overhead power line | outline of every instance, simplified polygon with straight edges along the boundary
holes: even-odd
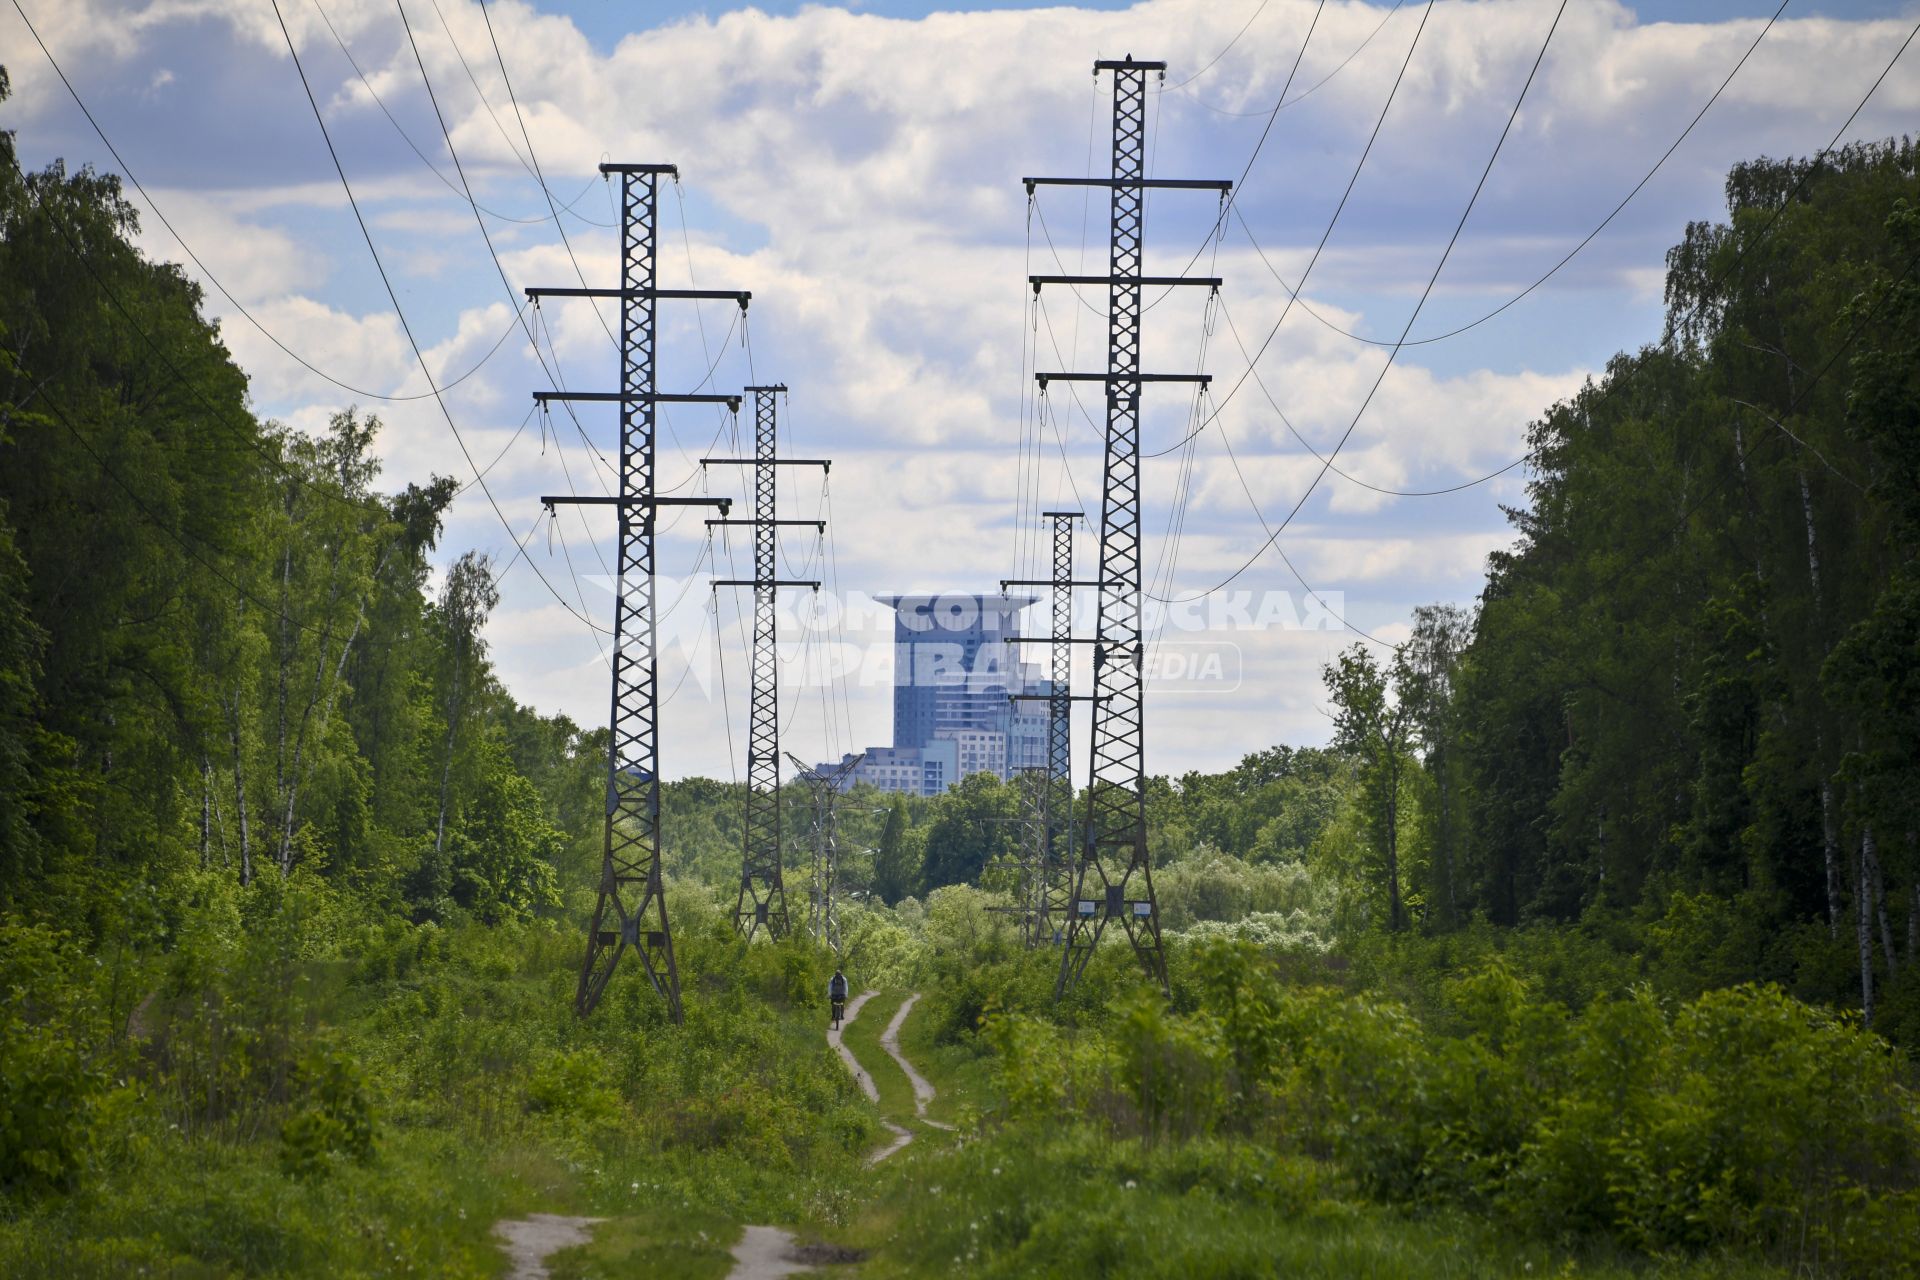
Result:
[[[1403,342],[1432,292],[1462,232],[1510,133],[1565,11],[1567,0],[1562,0],[1495,145],[1443,251],[1401,333]],[[1173,597],[1152,597],[1163,603],[1181,603],[1201,599],[1225,587],[1246,571],[1277,538],[1302,508],[1323,479],[1368,408],[1401,348],[1396,344],[1346,428],[1314,478],[1287,515],[1246,562],[1215,587],[1191,596]],[[1229,398],[1246,381],[1244,376],[1229,393]]]
[[[1216,65],[1233,49],[1266,9],[1271,0],[1260,0],[1253,12],[1230,40],[1204,65],[1192,75],[1177,83],[1163,87],[1161,92],[1181,90],[1195,82],[1210,71]]]
[[[356,386],[321,369],[288,345],[270,330],[222,283],[173,224],[160,204],[151,196],[105,132],[36,29],[19,0],[12,0],[13,6],[72,99],[127,178],[208,282],[218,290],[248,323],[283,352],[314,375],[352,394],[391,403],[410,402],[438,396],[476,374],[499,351],[503,341],[496,341],[486,356],[465,372],[445,384],[436,387],[430,371],[422,364],[430,390],[416,395],[390,395]],[[521,307],[513,318],[516,324],[525,307]],[[511,334],[514,324],[510,323],[505,332]]]
[[[1604,218],[1554,265],[1520,291],[1476,319],[1438,334],[1396,344],[1354,333],[1324,317],[1306,301],[1296,297],[1296,288],[1290,286],[1267,256],[1239,209],[1232,211],[1263,265],[1302,310],[1329,330],[1354,341],[1381,347],[1408,347],[1434,344],[1462,334],[1496,317],[1544,285],[1598,237],[1655,176],[1714,105],[1778,21],[1790,1],[1783,0],[1708,99],[1656,161]]]
[[[1830,154],[1838,147],[1842,138],[1858,116],[1875,94],[1917,36],[1920,36],[1920,23],[1916,23],[1902,43],[1834,133],[1828,144],[1817,153],[1814,161],[1805,167],[1795,184],[1778,203],[1771,214],[1751,239],[1737,253],[1727,269],[1719,274],[1713,283],[1714,288],[1724,281],[1736,270],[1744,266],[1753,247],[1765,242],[1775,225],[1788,209],[1793,206],[1799,195]],[[1199,599],[1218,591],[1236,579],[1249,568],[1268,547],[1277,547],[1279,535],[1296,516],[1307,498],[1318,484],[1332,463],[1332,457],[1337,455],[1340,447],[1336,446],[1331,455],[1323,459],[1323,467],[1313,483],[1278,528],[1269,528],[1268,537],[1253,553],[1246,562],[1219,584],[1193,596],[1180,598],[1176,601],[1161,601],[1165,603],[1185,602]],[[1367,399],[1341,439],[1340,444],[1345,442],[1379,385],[1380,380],[1376,379],[1373,389],[1369,391]],[[1713,292],[1713,288],[1709,288],[1691,310],[1689,315],[1697,317]],[[1850,346],[1861,326],[1857,323],[1843,344],[1842,350]],[[1814,383],[1810,382],[1802,387],[1800,394],[1795,397],[1793,404],[1797,405]],[[1234,392],[1244,383],[1246,377],[1254,371],[1250,360],[1248,374],[1243,374],[1241,381],[1235,383]],[[1832,367],[1837,355],[1823,366],[1819,376],[1824,376],[1825,372]],[[1608,383],[1601,395],[1609,395],[1618,383]],[[1528,454],[1508,465],[1507,469],[1527,460],[1532,455]],[[1911,260],[1901,274],[1902,280],[1915,264]],[[1781,431],[1797,443],[1805,444],[1790,432],[1785,432],[1783,427]],[[1262,523],[1266,527],[1265,516],[1261,515]],[[1386,371],[1383,367],[1382,378]],[[1414,313],[1417,317],[1418,307]],[[1670,332],[1674,328],[1670,324]],[[1819,381],[1817,376],[1813,382]],[[1295,577],[1299,576],[1295,569]],[[1214,416],[1218,415],[1217,408]]]
[[[1396,0],[1393,5],[1363,40],[1338,64],[1325,76],[1293,98],[1286,98],[1284,88],[1275,111],[1293,106],[1311,95],[1341,73],[1360,53],[1366,49],[1385,27],[1388,21],[1403,7],[1405,0]],[[1269,114],[1269,109],[1238,111],[1221,108],[1207,102],[1195,92],[1192,99],[1205,109],[1226,117],[1248,118]],[[1169,88],[1181,89],[1189,81]]]
[[[330,640],[338,635],[332,625],[322,629],[287,615],[276,606],[263,601],[202,551],[203,542],[179,529],[156,513],[140,495],[106,460],[53,397],[44,393],[44,387],[40,399],[99,468],[128,498],[146,521],[173,542],[192,560],[236,593],[238,597],[257,608],[269,617],[308,633]],[[500,571],[502,575],[522,555],[526,544],[537,530],[539,523],[538,517],[525,535],[515,540],[516,554]],[[375,649],[390,649],[401,640],[375,645],[365,641],[359,642]]]
[[[463,163],[453,143],[450,131],[406,13],[403,0],[395,0],[395,7],[410,49],[413,54],[434,115],[463,190],[471,197],[472,189]],[[482,240],[503,289],[510,300],[514,298],[514,292],[476,203],[469,199]],[[526,322],[522,311],[522,322],[530,348],[546,373],[554,390],[561,390],[555,371],[548,367],[535,338],[531,324]],[[581,601],[582,608],[578,616],[586,620],[590,616],[585,607],[584,591],[579,581],[569,550],[564,557],[568,573],[574,584],[576,595]],[[578,490],[574,487],[570,470],[565,466],[564,453],[560,452],[556,434],[556,450],[561,462],[563,477],[571,497],[579,498]],[[603,629],[589,621],[589,627],[599,648],[599,636]],[[564,242],[565,232],[555,209],[555,225]],[[600,554],[598,543],[588,535],[597,556]],[[583,533],[588,531],[583,512],[580,516]],[[611,573],[601,556],[602,569]],[[541,190],[546,191],[545,182],[540,180]],[[572,416],[571,406],[567,405],[568,414]],[[549,191],[547,197],[551,205],[552,197]],[[585,288],[584,276],[581,282]],[[562,534],[563,551],[565,546]]]
[[[426,364],[423,352],[398,301],[397,295],[374,243],[320,109],[277,0],[270,0],[310,107],[359,228],[409,344],[433,393],[434,401],[501,525],[512,537],[512,528],[482,475]],[[578,612],[573,607],[531,559],[526,559],[528,566],[553,598],[565,611],[593,631],[601,630],[589,617]]]
[[[398,120],[374,87],[319,0],[312,0],[313,5],[367,93],[408,147],[448,190],[465,202],[468,198],[422,149]],[[474,202],[475,206],[496,220],[523,225],[538,225],[557,218],[550,202],[550,215],[520,218]],[[575,212],[575,206],[599,183],[597,176],[589,179],[572,201],[562,203],[559,207],[586,222],[603,226],[609,225]]]

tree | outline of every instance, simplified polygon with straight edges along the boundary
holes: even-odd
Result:
[[[932,817],[926,828],[925,858],[921,876],[923,892],[951,884],[976,883],[987,865],[1012,855],[1019,839],[1019,805],[1015,790],[991,774],[977,773],[967,777],[932,802]]]
[[[1403,782],[1410,767],[1416,726],[1414,711],[1401,691],[1412,678],[1401,651],[1396,651],[1393,669],[1383,669],[1363,645],[1356,643],[1321,671],[1324,682],[1336,706],[1334,743],[1358,759],[1364,802],[1387,897],[1389,930],[1398,932],[1408,924],[1403,901],[1400,822]]]
[[[1460,767],[1456,748],[1459,734],[1455,704],[1456,685],[1463,653],[1471,637],[1473,620],[1469,612],[1452,605],[1432,605],[1415,608],[1413,634],[1395,655],[1400,691],[1412,720],[1412,730],[1425,748],[1424,766],[1434,789],[1434,852],[1439,874],[1439,924],[1450,927],[1459,917],[1456,873],[1461,804]]]
[[[909,823],[905,799],[895,795],[890,805],[874,858],[873,893],[890,906],[908,896],[919,881],[921,868],[910,863],[910,843],[907,838]]]
[[[438,812],[435,829],[434,851],[438,855],[444,848],[449,790],[456,745],[464,709],[463,698],[476,677],[476,670],[484,658],[485,644],[479,633],[500,598],[489,555],[468,551],[450,568],[438,602],[437,617],[445,636],[444,675],[446,736],[442,762]]]
[[[559,904],[556,864],[565,851],[565,835],[546,818],[540,796],[531,783],[513,770],[504,742],[491,736],[478,746],[478,775],[472,797],[455,822],[448,848],[451,875],[450,894],[454,902],[489,924],[523,918],[542,908]]]

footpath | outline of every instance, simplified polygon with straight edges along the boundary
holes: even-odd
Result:
[[[728,1280],[772,1280],[812,1269],[798,1248],[791,1233],[777,1227],[749,1226],[731,1252],[736,1262]],[[928,1118],[925,1111],[937,1092],[902,1053],[899,1042],[900,1029],[920,996],[916,991],[901,1004],[880,1037],[881,1048],[896,1062],[912,1086],[917,1120],[935,1128],[952,1129],[949,1125]],[[828,1028],[825,1039],[850,1072],[863,1094],[878,1106],[881,1092],[872,1076],[844,1042],[843,1034],[870,1000],[880,993],[869,989],[848,1002],[840,1028]],[[868,1156],[869,1164],[877,1164],[898,1152],[913,1140],[912,1130],[883,1117],[881,1121],[891,1138]]]

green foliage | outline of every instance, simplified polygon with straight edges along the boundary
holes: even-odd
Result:
[[[91,964],[69,939],[46,927],[0,923],[0,1194],[30,1198],[73,1188],[88,1171],[101,1146],[133,1135],[114,1129],[134,1123],[139,1094],[113,1077],[118,1046]]]
[[[293,1177],[323,1177],[337,1160],[346,1159],[365,1164],[373,1158],[375,1131],[374,1110],[363,1075],[353,1060],[342,1052],[315,1045],[300,1061],[294,1078],[304,1098],[299,1106],[282,1122],[280,1156],[281,1171]]]
[[[1674,913],[1663,949],[1698,961],[1694,990],[1739,979],[1773,979],[1820,1000],[1852,999],[1873,1022],[1876,993],[1912,965],[1920,870],[1913,841],[1920,749],[1915,647],[1916,476],[1920,476],[1920,290],[1910,272],[1920,240],[1920,148],[1904,139],[1852,145],[1814,160],[1760,160],[1735,167],[1727,182],[1728,221],[1694,223],[1668,257],[1666,341],[1612,361],[1603,376],[1533,425],[1529,503],[1512,513],[1519,544],[1497,555],[1446,709],[1458,742],[1447,774],[1462,809],[1461,905],[1501,923],[1577,919],[1594,908]],[[1851,976],[1808,933],[1838,934],[1847,925]],[[1720,917],[1724,940],[1680,919]]]
[[[1911,1217],[1920,1180],[1920,1104],[1884,1040],[1766,986],[1717,990],[1671,1010],[1643,988],[1571,1015],[1499,959],[1444,983],[1445,1033],[1389,998],[1287,986],[1255,948],[1242,944],[1199,949],[1197,1007],[1175,1014],[1147,993],[1119,1000],[1098,1030],[1061,1031],[1029,1013],[989,1018],[986,1039],[998,1055],[1005,1123],[1046,1128],[1091,1121],[1113,1134],[1187,1142],[1215,1133],[1335,1162],[1371,1197],[1393,1203],[1459,1205],[1497,1214],[1532,1234],[1605,1238],[1630,1249],[1751,1250],[1813,1268],[1866,1275],[1891,1258],[1904,1268],[1919,1264],[1920,1219]],[[1864,1229],[1865,1221],[1898,1225],[1902,1247]]]
[[[850,1232],[850,1241],[873,1251],[860,1274],[877,1277],[951,1275],[1002,1277],[1231,1277],[1279,1275],[1340,1280],[1345,1277],[1588,1276],[1597,1280],[1755,1277],[1781,1274],[1751,1261],[1722,1255],[1652,1264],[1599,1247],[1574,1249],[1526,1238],[1455,1211],[1430,1209],[1415,1217],[1356,1201],[1340,1177],[1318,1160],[1217,1136],[1174,1146],[1113,1139],[1088,1125],[1062,1124],[1044,1133],[1009,1126],[947,1150],[917,1150],[919,1143],[891,1161],[876,1206]]]
[[[924,858],[924,847],[916,848],[908,835],[909,818],[904,798],[896,796],[888,809],[885,824],[875,856],[873,872],[873,893],[890,907],[908,895],[921,881],[921,867],[914,855]]]
[[[931,819],[927,827],[920,884],[928,892],[945,886],[978,882],[985,868],[1012,855],[1018,844],[1019,799],[1014,788],[991,774],[971,774],[934,801]]]

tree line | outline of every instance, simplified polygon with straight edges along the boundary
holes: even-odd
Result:
[[[128,888],[190,868],[219,868],[242,883],[308,870],[422,920],[461,910],[496,919],[557,902],[556,872],[574,837],[598,825],[594,766],[605,738],[516,704],[492,675],[482,634],[505,564],[469,551],[435,580],[431,564],[457,484],[438,476],[383,492],[377,454],[378,418],[348,407],[312,436],[253,414],[246,379],[203,311],[201,291],[177,266],[147,260],[131,244],[138,218],[115,177],[59,164],[23,173],[10,134],[0,135],[0,904],[106,930]]]
[[[1604,373],[1531,425],[1527,505],[1508,511],[1517,542],[1495,556],[1477,607],[1419,610],[1411,640],[1382,656],[1356,644],[1325,671],[1340,746],[1357,762],[1382,926],[1449,930],[1477,913],[1503,925],[1702,909],[1716,938],[1710,962],[1729,977],[1772,979],[1920,1032],[1920,653],[1920,287],[1920,154],[1905,140],[1855,145],[1815,160],[1753,160],[1730,172],[1727,221],[1693,223],[1668,256],[1666,328],[1659,342],[1613,358]]]

